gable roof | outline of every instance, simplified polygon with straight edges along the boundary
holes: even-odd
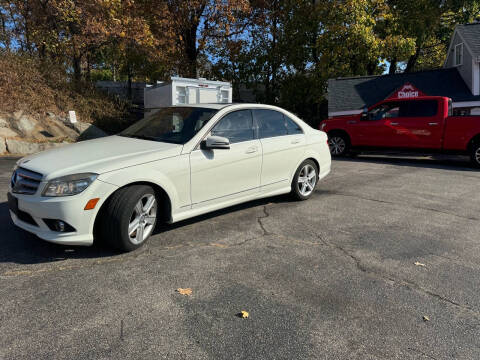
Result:
[[[471,52],[474,57],[480,56],[480,21],[479,23],[475,23],[460,25],[457,26],[456,29],[462,38],[466,43]]]
[[[329,79],[328,86],[328,113],[361,109],[365,106],[371,106],[385,99],[395,91],[408,82],[412,84],[424,93],[431,96],[444,96],[452,98],[453,102],[476,101],[480,101],[480,96],[474,96],[467,86],[456,68],[447,68],[427,71],[389,75],[343,78]]]

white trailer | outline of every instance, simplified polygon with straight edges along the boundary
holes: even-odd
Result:
[[[176,77],[172,77],[170,82],[160,82],[153,86],[144,89],[144,107],[146,113],[154,109],[172,106],[178,106],[194,104],[221,103],[232,103],[232,88],[230,82],[212,81],[201,78],[195,79]]]

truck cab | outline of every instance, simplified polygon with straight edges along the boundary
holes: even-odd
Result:
[[[446,97],[427,96],[413,98],[384,100],[354,115],[334,117],[323,121],[320,125],[320,130],[327,132],[332,155],[339,156],[345,155],[352,151],[392,149],[407,151],[417,150],[423,152],[446,152],[471,153],[473,147],[480,143],[480,116],[473,116],[453,117],[453,109],[452,100]]]

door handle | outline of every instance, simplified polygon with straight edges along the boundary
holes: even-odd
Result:
[[[391,122],[390,125],[394,126],[398,126],[400,124],[397,122]]]
[[[438,122],[431,122],[430,121],[429,126],[437,126],[438,124]]]
[[[347,121],[347,124],[355,124],[358,122],[354,120],[350,120],[352,121]]]
[[[257,147],[251,147],[246,150],[246,154],[249,154],[257,152],[258,148],[257,150]]]
[[[291,141],[291,144],[297,144],[301,142],[301,140],[299,139],[295,139]]]

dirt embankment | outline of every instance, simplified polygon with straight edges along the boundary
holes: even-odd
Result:
[[[127,104],[113,99],[98,91],[90,83],[86,82],[73,84],[68,74],[68,70],[25,56],[0,52],[0,154],[26,154],[36,152],[51,147],[83,139],[101,136],[107,133],[114,133],[126,127],[133,120],[129,114]],[[79,122],[72,124],[67,117],[70,110],[75,111]]]

